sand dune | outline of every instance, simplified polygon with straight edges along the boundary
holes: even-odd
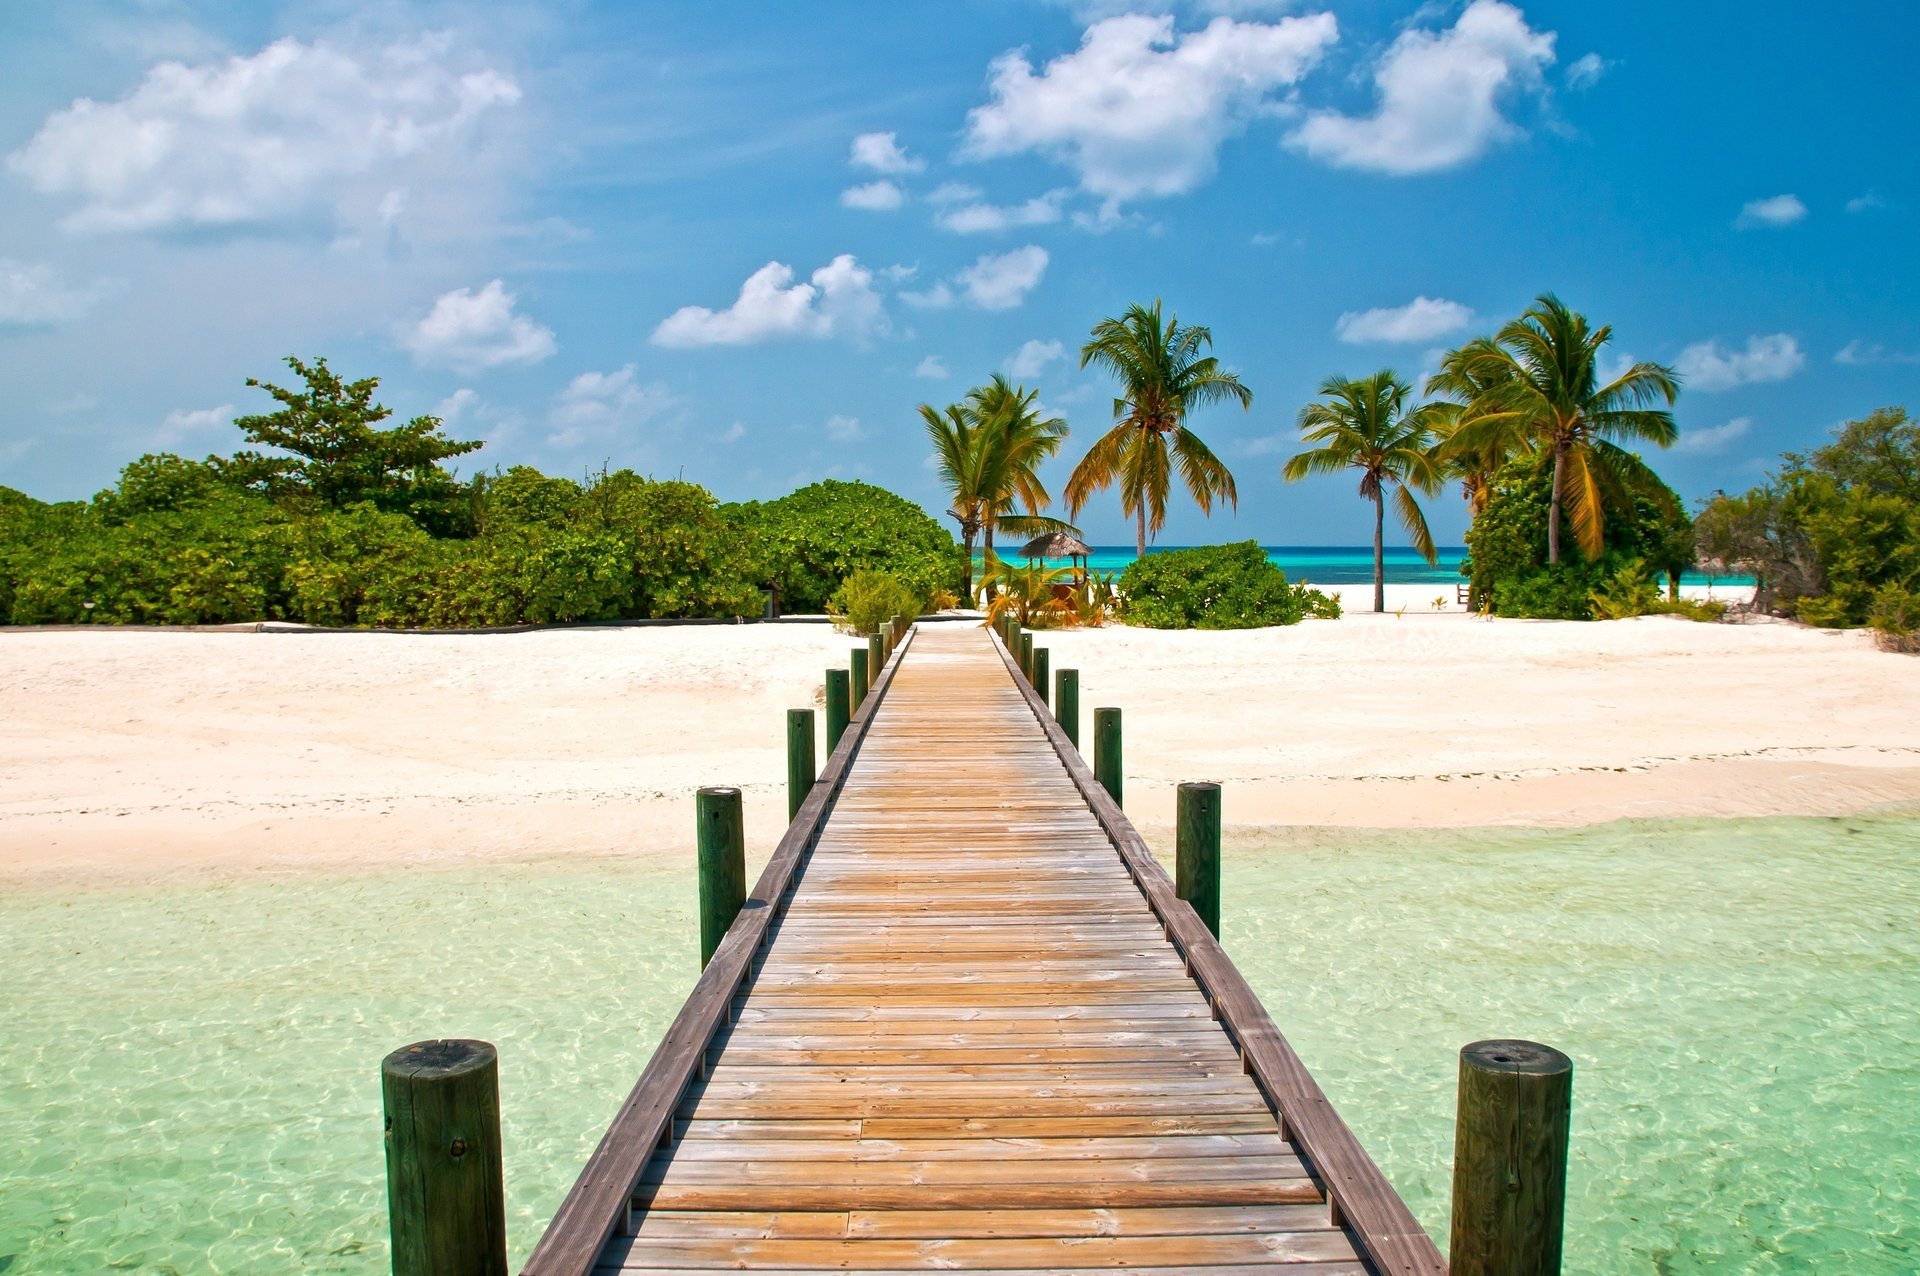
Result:
[[[764,855],[784,825],[784,709],[818,702],[820,675],[853,645],[821,625],[586,630],[486,636],[224,634],[120,631],[0,634],[0,880],[147,880],[157,876],[438,863],[472,856],[684,851],[691,839],[691,791],[703,783],[745,788],[751,850]],[[1125,708],[1130,809],[1151,835],[1165,830],[1179,779],[1221,779],[1236,836],[1277,825],[1410,826],[1590,822],[1629,816],[1831,813],[1920,798],[1920,664],[1875,651],[1865,635],[1776,625],[1710,626],[1664,617],[1606,624],[1506,621],[1410,612],[1237,633],[1160,633],[1119,628],[1045,635],[1055,666],[1082,669],[1082,705]]]

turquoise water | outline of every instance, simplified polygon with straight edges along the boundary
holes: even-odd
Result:
[[[1285,571],[1290,581],[1324,585],[1370,583],[1373,578],[1372,547],[1266,546],[1268,558]],[[1439,547],[1437,564],[1430,565],[1409,547],[1388,547],[1384,552],[1385,582],[1393,584],[1456,584],[1462,580],[1459,570],[1465,547]],[[1098,546],[1087,561],[1094,572],[1121,572],[1137,557],[1132,546]],[[1751,578],[1723,576],[1712,578],[1715,584],[1751,585]],[[1683,576],[1683,584],[1707,584],[1710,578],[1702,574],[1690,572]],[[1149,555],[1183,547],[1150,546]],[[1067,560],[1045,560],[1055,566],[1070,566]]]
[[[1920,1256],[1920,819],[1887,819],[1628,823],[1575,832],[1358,833],[1228,856],[1226,942],[1283,1027],[1428,1227],[1444,1233],[1456,1050],[1477,1036],[1529,1035],[1566,1049],[1577,1062],[1569,1272],[1914,1272]],[[378,1078],[379,1059],[396,1045],[437,1034],[482,1036],[500,1045],[510,1234],[517,1262],[554,1209],[695,978],[695,911],[686,867],[594,860],[113,891],[40,891],[0,900],[0,1253],[5,1274],[387,1272]]]

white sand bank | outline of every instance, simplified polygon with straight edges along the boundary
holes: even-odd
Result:
[[[853,645],[821,625],[592,630],[485,636],[203,634],[117,631],[0,634],[0,881],[146,879],[170,874],[437,862],[456,857],[684,849],[691,841],[691,792],[702,783],[744,787],[751,853],[764,856],[784,825],[784,709],[818,703],[820,675]],[[1242,633],[1163,633],[1119,629],[1045,634],[1055,666],[1082,669],[1084,710],[1113,703],[1125,708],[1130,808],[1151,833],[1168,822],[1178,780],[1224,780],[1229,823],[1440,826],[1506,822],[1575,823],[1622,817],[1836,812],[1920,798],[1920,661],[1876,652],[1865,636],[1775,625],[1713,626],[1669,618],[1589,625],[1351,612],[1345,620]]]

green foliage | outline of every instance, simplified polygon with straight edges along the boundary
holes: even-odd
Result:
[[[881,628],[898,614],[913,618],[921,614],[925,599],[902,581],[884,572],[861,570],[847,578],[829,601],[829,610],[839,618],[840,628],[853,634],[869,634]]]
[[[881,488],[862,483],[825,480],[773,501],[727,506],[724,511],[727,522],[755,544],[756,581],[776,581],[780,588],[783,611],[821,612],[848,577],[861,570],[881,571],[898,579],[918,597],[928,597],[936,590],[958,586],[965,558],[951,536],[919,506]]]
[[[1156,553],[1134,560],[1123,573],[1118,588],[1123,601],[1121,617],[1129,624],[1166,629],[1236,629],[1295,624],[1308,616],[1338,617],[1339,600],[1307,587],[1290,585],[1283,571],[1273,564],[1255,541]]]
[[[1728,605],[1722,601],[1677,597],[1656,600],[1649,609],[1648,614],[1663,614],[1678,615],[1690,620],[1705,623],[1716,623],[1724,619],[1728,611]]]
[[[1592,618],[1599,620],[1627,619],[1648,614],[1661,600],[1644,559],[1634,558],[1625,561],[1595,589],[1589,593]]]
[[[1869,616],[1869,625],[1875,632],[1877,642],[1885,650],[1920,655],[1920,592],[1901,585],[1887,585],[1877,590]]]

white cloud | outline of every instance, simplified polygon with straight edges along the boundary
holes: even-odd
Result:
[[[1752,425],[1751,418],[1739,417],[1719,426],[1683,431],[1674,449],[1678,452],[1692,454],[1708,454],[1720,452],[1749,433]]]
[[[1352,344],[1397,343],[1416,343],[1434,340],[1461,331],[1471,324],[1475,314],[1470,308],[1453,301],[1420,296],[1405,306],[1343,313],[1336,322],[1336,333],[1341,341]]]
[[[650,337],[654,345],[679,348],[719,345],[743,345],[781,339],[824,339],[836,337],[864,339],[885,321],[881,299],[874,289],[872,272],[860,266],[851,254],[842,254],[812,273],[809,282],[795,283],[793,268],[775,260],[749,275],[733,305],[721,312],[698,306],[686,306],[663,319]]]
[[[1861,195],[1848,201],[1845,207],[1848,212],[1855,213],[1888,208],[1887,201],[1876,190],[1870,189]]]
[[[958,182],[944,182],[927,195],[927,202],[939,206],[955,203],[977,202],[984,199],[984,191],[978,187]]]
[[[1856,338],[1834,355],[1836,363],[1851,366],[1867,366],[1879,364],[1920,364],[1920,352],[1910,353],[1891,349],[1881,343],[1869,343]]]
[[[1783,381],[1798,373],[1807,362],[1794,337],[1781,333],[1751,336],[1744,351],[1728,350],[1714,340],[1687,346],[1674,363],[1689,388],[1705,392],[1724,391],[1741,385]]]
[[[474,410],[479,402],[479,397],[473,389],[464,387],[457,390],[439,403],[431,414],[449,426],[457,424]]]
[[[842,191],[840,201],[843,206],[868,211],[895,211],[905,203],[905,191],[891,180],[882,179],[866,184],[853,186]]]
[[[1056,223],[1062,218],[1062,202],[1069,192],[1057,190],[1015,205],[1000,206],[984,203],[973,203],[949,208],[938,215],[935,220],[940,227],[959,234],[1002,231],[1014,227]]]
[[[1279,434],[1243,440],[1238,442],[1237,449],[1242,455],[1253,457],[1273,455],[1299,447],[1301,442],[1298,436]]]
[[[1473,0],[1451,29],[1439,33],[1412,27],[1398,36],[1373,71],[1379,102],[1372,116],[1354,117],[1331,111],[1315,112],[1288,136],[1288,144],[1313,158],[1338,166],[1405,175],[1437,171],[1467,163],[1520,131],[1502,112],[1502,99],[1518,92],[1541,92],[1544,68],[1554,61],[1555,34],[1531,30],[1520,10],[1499,0]]]
[[[1040,281],[1049,262],[1049,254],[1039,246],[1029,245],[1004,254],[983,256],[972,266],[958,273],[954,278],[966,291],[968,298],[974,305],[987,310],[1001,310],[1017,307]]]
[[[1805,204],[1794,194],[1783,194],[1777,196],[1751,201],[1744,205],[1734,223],[1735,229],[1774,228],[1789,226],[1804,219],[1809,211]]]
[[[924,309],[944,309],[952,306],[956,298],[952,287],[946,281],[937,281],[929,288],[917,291],[901,292],[900,299],[913,307]]]
[[[885,174],[906,174],[920,172],[926,167],[924,161],[910,155],[899,145],[894,132],[876,132],[857,135],[852,143],[849,164]]]
[[[47,117],[31,140],[8,157],[8,166],[41,193],[78,201],[65,225],[80,232],[127,231],[265,223],[339,205],[343,184],[383,169],[414,169],[434,151],[458,148],[483,114],[516,103],[522,94],[512,78],[485,66],[461,66],[444,39],[427,39],[360,53],[327,43],[282,39],[253,54],[192,66],[160,61],[129,94],[112,103],[83,98]]]
[[[222,404],[212,408],[192,410],[176,410],[169,412],[163,420],[158,439],[161,444],[170,446],[179,443],[190,434],[228,426],[234,421],[234,404]]]
[[[550,357],[557,348],[552,330],[514,312],[516,295],[506,291],[502,280],[495,279],[477,291],[459,288],[440,295],[429,313],[401,336],[400,343],[420,364],[446,367],[469,372],[510,364],[530,365]]]
[[[1044,341],[1033,339],[1025,342],[1009,360],[1007,366],[1009,374],[1015,378],[1028,378],[1038,376],[1050,362],[1064,358],[1066,353],[1063,344],[1057,340]]]
[[[928,355],[921,360],[914,370],[914,376],[932,380],[943,380],[948,378],[950,374],[945,362],[938,355]]]
[[[718,436],[718,440],[724,444],[730,445],[738,442],[746,436],[747,432],[746,428],[741,422],[735,422]]]
[[[1588,89],[1598,82],[1609,68],[1609,64],[1598,53],[1588,53],[1568,65],[1564,73],[1565,81],[1569,88],[1579,92]]]
[[[72,322],[82,317],[98,299],[102,290],[98,288],[80,288],[67,284],[50,265],[0,258],[0,325],[50,326]]]
[[[850,443],[865,437],[865,432],[857,418],[836,414],[829,417],[825,424],[825,430],[830,441],[838,443]]]
[[[638,384],[635,365],[630,363],[613,372],[590,371],[577,375],[557,394],[547,417],[552,430],[547,442],[552,446],[565,447],[647,423],[678,401],[663,383]]]
[[[1269,94],[1297,83],[1337,39],[1337,23],[1329,12],[1267,24],[1217,18],[1200,32],[1178,33],[1173,18],[1128,14],[1096,22],[1085,31],[1080,48],[1036,69],[1021,49],[998,57],[990,69],[990,100],[969,113],[962,154],[976,159],[1038,152],[1075,170],[1084,189],[1112,201],[1178,194],[1192,189],[1213,175],[1221,143],[1276,106]]]

